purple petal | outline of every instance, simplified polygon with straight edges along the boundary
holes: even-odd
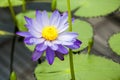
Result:
[[[24,17],[28,25],[32,25],[32,19],[28,17],[24,16],[26,17]]]
[[[43,52],[41,51],[42,52],[35,50],[32,56],[32,60],[35,61],[36,61],[42,56]]]
[[[44,40],[43,38],[36,38],[32,37],[28,37],[24,39],[24,42],[29,45],[35,44],[39,44],[45,41]]]
[[[31,37],[28,37],[24,39],[24,43],[30,45],[34,45],[32,44],[35,43],[30,41]]]
[[[25,37],[31,37],[32,35],[28,32],[18,32],[15,34]]]
[[[78,34],[74,32],[65,32],[67,33],[63,33],[58,36],[58,40],[65,41],[72,41],[77,38]]]
[[[71,42],[65,41],[64,41],[60,44],[65,45],[73,45],[73,42],[69,41]]]
[[[67,30],[69,26],[67,25],[63,25],[62,27],[58,28],[58,33],[61,33]]]
[[[81,47],[79,46],[83,43],[79,40],[77,38],[73,45],[68,45],[67,47],[71,49],[77,49]]]
[[[36,45],[36,50],[40,51],[44,51],[47,47],[48,46],[43,44],[45,43],[41,43],[41,44]]]
[[[55,54],[60,60],[64,60],[64,55],[58,52],[55,52]]]
[[[60,20],[60,22],[58,27],[59,33],[61,33],[66,30],[68,29],[68,25],[64,25],[69,22],[67,22],[68,20],[68,13],[66,12],[64,13],[63,14],[63,15]]]
[[[45,41],[45,45],[47,45],[53,50],[57,50],[58,48],[59,47],[55,44],[49,41]]]
[[[42,14],[43,13],[38,10],[36,10],[36,21],[41,25],[38,27],[43,27]]]
[[[55,53],[52,49],[48,47],[46,51],[46,58],[47,60],[50,65],[53,64],[54,60],[54,57]]]
[[[57,46],[59,47],[57,51],[63,54],[67,54],[68,52],[68,51],[64,46],[60,45]]]
[[[49,21],[48,16],[46,11],[43,11],[42,14],[41,18],[42,18],[43,23],[43,27],[46,26],[50,25],[49,24]]]
[[[60,15],[58,11],[56,9],[56,12],[55,10],[50,18],[50,25],[55,25],[56,28],[59,24],[60,19]]]

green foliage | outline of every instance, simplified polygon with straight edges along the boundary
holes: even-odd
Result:
[[[118,64],[116,63],[111,60],[109,60],[105,58],[92,55],[81,54],[79,55],[74,55],[73,57],[74,61],[74,65],[76,80],[120,80],[120,64]],[[48,61],[43,62],[42,64],[38,64],[35,70],[35,75],[37,78],[37,80],[70,80],[70,75],[69,64],[69,60],[68,56],[65,56],[65,60],[63,61],[61,61],[57,58],[56,57],[53,65],[50,65],[46,62]]]
[[[115,34],[112,36],[111,37],[109,40],[109,44],[112,50],[118,54],[119,56],[120,54],[120,33],[116,33],[118,34]]]
[[[71,0],[71,9],[76,11],[75,12],[74,14],[78,16],[85,17],[92,17],[103,16],[113,12],[117,9],[119,8],[120,4],[120,0]],[[59,4],[58,3],[57,8],[61,11],[66,11],[67,9],[67,1],[61,0],[57,0]]]
[[[17,76],[15,72],[13,71],[10,76],[10,80],[17,80]]]
[[[12,4],[12,6],[17,6],[22,5],[22,0],[10,0]],[[0,0],[0,7],[8,7],[9,5],[8,0]]]

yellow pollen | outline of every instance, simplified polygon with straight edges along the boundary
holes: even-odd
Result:
[[[58,33],[57,29],[53,26],[45,26],[42,31],[42,37],[46,39],[47,40],[54,40],[58,37]]]

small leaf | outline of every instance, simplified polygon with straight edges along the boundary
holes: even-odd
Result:
[[[22,0],[10,0],[12,4],[12,6],[17,6],[22,5]],[[0,7],[8,7],[9,5],[8,0],[0,0]]]
[[[111,60],[107,59],[103,57],[100,57],[93,55],[80,54],[79,56],[78,54],[73,56],[74,62],[74,67],[76,80],[120,80],[120,64],[116,63]],[[63,61],[61,61],[57,58],[56,57],[53,65],[49,65],[46,61],[41,64],[37,65],[36,69],[35,70],[35,75],[37,79],[38,80],[70,80],[70,73],[69,60],[69,56],[65,56],[65,60]]]
[[[10,76],[10,80],[17,80],[17,76],[15,72],[13,71]]]
[[[109,42],[108,40],[110,48],[119,55],[120,55],[120,33],[116,33],[118,34],[114,34],[114,35],[110,37]]]
[[[79,35],[78,34],[78,39],[82,41],[81,47],[79,49],[73,50],[75,51],[79,51],[87,47],[88,45],[89,40],[93,37],[93,31],[92,26],[88,23],[84,21],[79,20],[75,20],[72,27],[73,31],[73,32],[77,32]]]

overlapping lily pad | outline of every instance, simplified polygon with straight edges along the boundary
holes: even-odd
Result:
[[[72,10],[76,10],[74,14],[78,16],[85,17],[92,17],[103,16],[115,11],[115,10],[119,8],[120,4],[120,0],[70,0],[71,2],[71,8]],[[58,0],[56,1],[60,4],[57,4],[57,8],[61,11],[66,11],[67,9],[67,1],[63,0]]]
[[[120,33],[116,33],[118,34],[115,34],[112,36],[111,37],[109,40],[109,44],[112,50],[118,54],[119,56],[120,54]]]
[[[13,6],[17,6],[22,5],[22,0],[10,0],[12,5]],[[0,7],[8,7],[9,5],[8,0],[0,0]]]
[[[103,57],[100,57],[92,55],[81,54],[79,55],[74,55],[74,64],[75,74],[76,80],[120,80],[120,73],[119,75],[120,69],[120,64],[118,64],[114,62],[111,60],[109,60]],[[35,70],[35,75],[37,78],[37,80],[43,80],[41,79],[46,80],[69,80],[71,79],[70,76],[69,64],[69,60],[68,56],[65,56],[65,60],[63,61],[61,61],[57,58],[56,57],[53,65],[49,65],[46,61],[41,64],[37,65],[36,69]]]

